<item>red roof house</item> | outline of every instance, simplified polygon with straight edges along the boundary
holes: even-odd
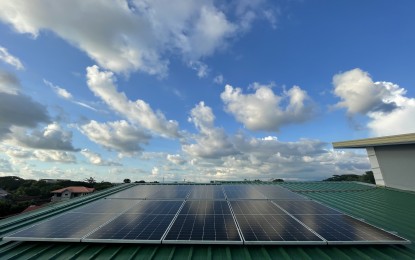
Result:
[[[95,190],[94,188],[90,188],[82,186],[69,186],[71,187],[67,187],[60,189],[52,191],[53,195],[51,201],[57,201],[68,200],[77,197],[83,196],[90,193],[94,192]]]

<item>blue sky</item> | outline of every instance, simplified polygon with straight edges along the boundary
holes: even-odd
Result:
[[[79,180],[92,176],[99,181],[121,181],[125,178],[150,181],[197,181],[283,178],[287,180],[320,180],[335,174],[361,174],[370,169],[365,151],[353,150],[338,151],[332,149],[331,142],[335,141],[414,132],[415,95],[414,91],[415,45],[414,1],[196,1],[90,1],[65,3],[54,1],[0,1],[0,176],[16,175],[25,178],[67,178]]]

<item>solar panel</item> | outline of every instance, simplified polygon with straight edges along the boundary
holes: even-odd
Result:
[[[4,240],[40,241],[52,241],[75,242],[80,242],[81,238],[102,225],[115,218],[119,214],[96,214],[74,213],[67,213],[48,220],[3,238]]]
[[[263,185],[259,184],[254,186],[256,189],[269,199],[288,200],[307,200],[309,199],[305,197],[280,186],[272,185]]]
[[[187,201],[181,210],[163,241],[163,243],[206,243],[210,244],[214,243],[227,244],[242,244],[242,241],[227,202],[225,201],[218,201],[199,200],[195,201]]]
[[[136,200],[128,200],[122,199],[116,200],[106,199],[102,199],[95,202],[90,203],[82,207],[76,208],[70,211],[71,212],[82,213],[111,213],[118,214],[130,208],[140,202]]]
[[[409,241],[398,236],[385,231],[347,215],[295,215],[296,218],[312,229],[326,240],[327,240],[328,244],[401,244],[410,243]]]
[[[150,195],[158,191],[158,189],[159,191],[161,186],[157,185],[153,185],[142,184],[135,186],[125,190],[119,192],[109,196],[106,198],[117,199],[144,199],[146,198]]]
[[[343,214],[341,212],[314,201],[309,200],[295,201],[282,201],[278,200],[273,202],[285,210],[290,214],[296,215],[297,214],[306,214],[310,215],[327,214]]]
[[[233,244],[383,244],[406,244],[410,241],[342,213],[317,202],[313,201],[280,187],[271,185],[137,185],[132,188],[74,209],[3,238],[5,240],[89,242],[120,243]]]
[[[252,214],[259,214],[257,215],[266,214],[286,214],[285,212],[267,200],[245,200],[241,201],[230,201],[234,214],[245,214],[243,215]]]
[[[188,195],[191,190],[191,186],[189,185],[165,185],[165,186],[156,192],[153,193],[147,196],[147,199],[174,199],[172,200],[179,199],[185,199]]]
[[[127,214],[171,214],[175,215],[178,211],[183,203],[183,201],[160,201],[144,200],[142,201],[125,212]]]
[[[123,214],[111,222],[84,238],[81,242],[100,242],[123,243],[160,243],[163,235],[173,219],[175,215],[173,214]]]
[[[224,185],[223,187],[226,195],[228,199],[232,200],[233,199],[266,199],[266,197],[261,193],[252,186],[254,185]]]
[[[225,199],[225,196],[222,189],[221,185],[195,185],[192,190],[188,198],[189,199],[213,199],[218,200]]]
[[[287,215],[241,215],[237,214],[235,216],[242,233],[245,244],[326,244],[326,242],[294,219]]]

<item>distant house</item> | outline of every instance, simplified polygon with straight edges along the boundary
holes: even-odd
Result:
[[[53,194],[51,201],[53,202],[58,201],[67,200],[78,197],[86,195],[95,191],[95,189],[82,186],[72,186],[68,187],[52,191],[51,193]]]
[[[10,194],[8,192],[1,188],[0,189],[0,200],[6,199],[6,197]]]

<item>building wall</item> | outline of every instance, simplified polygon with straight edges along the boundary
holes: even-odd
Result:
[[[415,191],[415,144],[408,144],[406,145],[398,145],[382,146],[374,147],[375,152],[378,164],[382,174],[385,186],[400,189]]]

